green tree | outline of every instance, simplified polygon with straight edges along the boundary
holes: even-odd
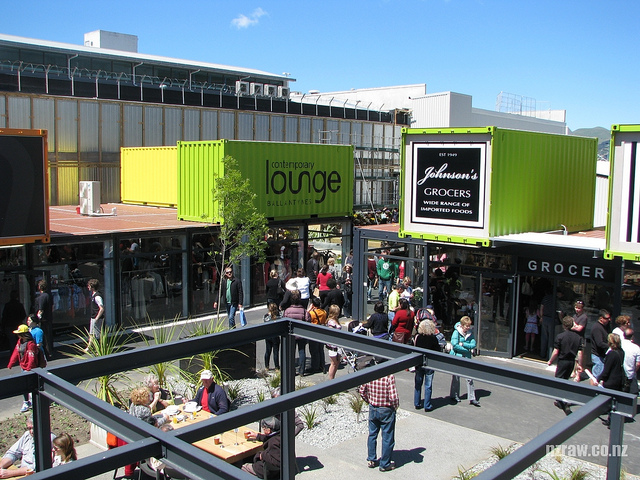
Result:
[[[265,215],[256,208],[256,195],[252,189],[249,180],[243,177],[236,159],[227,155],[223,160],[224,168],[224,175],[216,177],[215,182],[216,187],[212,192],[214,202],[217,202],[221,222],[220,233],[220,240],[222,248],[222,268],[235,265],[244,257],[254,257],[258,263],[264,262],[267,243],[265,239],[268,227]],[[218,317],[220,312],[220,305],[222,281],[220,281],[218,295]]]

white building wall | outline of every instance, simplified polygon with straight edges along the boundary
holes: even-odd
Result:
[[[134,35],[120,33],[101,30],[84,33],[84,46],[117,50],[137,53],[138,49],[138,37]]]
[[[521,130],[560,134],[566,134],[567,130],[563,112],[554,111],[553,116],[549,112],[548,117],[562,118],[562,121],[557,121],[529,116],[504,113],[481,109],[472,108],[472,96],[451,92],[442,92],[411,99],[412,120],[411,127],[416,128],[461,127],[476,127],[493,126]]]

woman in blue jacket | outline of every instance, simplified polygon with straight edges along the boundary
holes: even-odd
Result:
[[[467,358],[472,358],[472,351],[476,346],[476,341],[473,334],[471,317],[465,316],[455,325],[451,340],[452,348],[450,354]],[[459,396],[460,382],[460,377],[453,375],[450,390],[450,396],[453,403],[457,403],[461,401]],[[475,396],[475,391],[473,379],[467,377],[467,388],[469,403],[477,408],[481,406]]]

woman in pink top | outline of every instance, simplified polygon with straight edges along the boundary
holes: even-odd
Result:
[[[331,278],[333,278],[329,270],[329,266],[325,264],[317,275],[317,279],[316,284],[320,294],[320,298],[323,303],[325,298],[330,289],[328,285],[327,286],[327,281]]]

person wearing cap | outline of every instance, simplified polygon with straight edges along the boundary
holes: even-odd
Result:
[[[194,399],[192,400],[202,407],[203,411],[218,415],[229,412],[229,401],[222,387],[214,382],[211,370],[204,370],[200,377],[202,385],[198,390]]]
[[[262,434],[250,434],[248,440],[253,441],[257,440],[262,441],[264,450],[258,453],[254,456],[253,463],[246,463],[240,468],[244,471],[260,478],[279,478],[281,465],[281,438],[280,431],[281,427],[280,422],[276,417],[270,417],[260,421]],[[265,477],[265,468],[267,472],[267,476]]]
[[[19,364],[23,372],[29,371],[38,366],[38,347],[31,334],[27,325],[21,324],[13,333],[18,336],[18,341],[9,360],[8,369],[10,369],[15,365]],[[31,408],[31,404],[28,393],[25,393],[23,405],[20,411],[22,414]]]

